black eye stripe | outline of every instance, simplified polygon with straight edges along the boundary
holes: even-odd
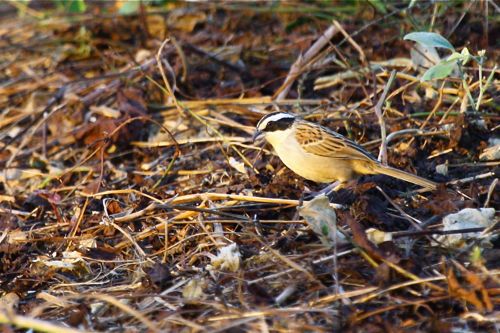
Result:
[[[281,130],[285,130],[292,126],[293,122],[294,122],[294,118],[283,118],[276,121],[272,121],[268,122],[264,130],[263,131],[269,132]]]

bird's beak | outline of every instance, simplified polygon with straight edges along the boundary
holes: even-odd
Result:
[[[256,130],[252,138],[253,143],[254,142],[258,141],[263,138],[264,134],[262,131]]]

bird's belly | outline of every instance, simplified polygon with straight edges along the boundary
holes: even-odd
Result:
[[[339,180],[339,181],[344,182],[351,179],[355,176],[350,161],[325,157],[311,154],[301,149],[297,149],[297,147],[291,147],[284,144],[274,148],[284,164],[295,173],[302,177],[315,182],[324,183],[328,183]]]

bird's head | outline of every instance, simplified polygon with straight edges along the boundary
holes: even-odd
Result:
[[[255,141],[265,137],[269,141],[273,141],[272,139],[275,137],[279,137],[281,136],[286,137],[287,133],[285,132],[290,131],[296,119],[296,116],[292,114],[285,112],[279,111],[268,114],[261,118],[256,127],[256,130],[254,134],[253,139]]]

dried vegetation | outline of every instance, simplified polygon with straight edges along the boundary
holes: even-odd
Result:
[[[482,235],[447,248],[437,237],[443,217],[466,208],[497,207],[500,199],[497,191],[498,155],[483,155],[498,139],[498,80],[494,77],[477,107],[470,104],[459,77],[420,83],[420,70],[411,67],[410,52],[415,43],[402,40],[403,35],[414,30],[438,31],[455,45],[487,52],[481,76],[476,65],[465,66],[467,85],[475,99],[498,59],[498,10],[493,1],[420,3],[407,10],[408,2],[373,8],[367,3],[340,1],[332,8],[319,3],[293,4],[208,3],[141,6],[128,16],[117,13],[118,4],[90,4],[85,14],[72,15],[55,11],[45,2],[0,4],[0,170],[0,322],[47,331],[131,331],[213,332],[450,331],[454,329],[494,331],[499,312],[499,255],[496,225],[479,229]],[[345,207],[336,210],[337,222],[348,238],[333,248],[319,238],[296,211],[304,192],[321,188],[294,175],[266,148],[257,147],[250,141],[257,119],[275,109],[287,109],[331,128],[359,142],[376,155],[381,144],[380,119],[389,136],[387,163],[444,184],[435,192],[415,192],[415,186],[381,176],[365,177],[329,198]],[[365,231],[374,227],[378,238]],[[392,85],[387,85],[393,71]]]

